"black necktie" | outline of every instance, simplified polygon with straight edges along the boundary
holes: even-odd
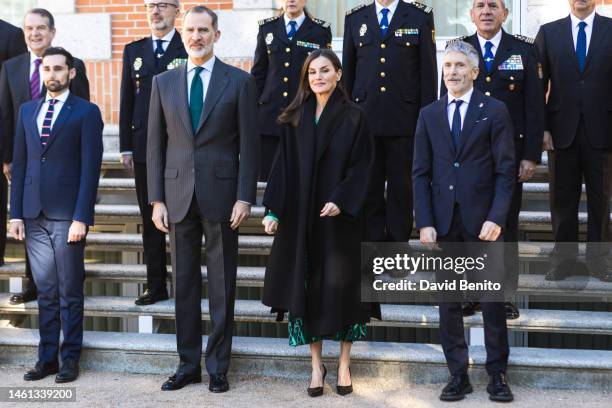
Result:
[[[451,132],[453,137],[453,142],[456,149],[459,145],[461,134],[461,115],[460,108],[463,102],[464,101],[455,99],[452,103],[455,103],[456,107],[453,115],[452,126]]]
[[[155,62],[157,67],[159,64],[160,59],[161,59],[165,52],[163,48],[163,44],[164,40],[158,39],[154,41],[156,42],[155,56]]]

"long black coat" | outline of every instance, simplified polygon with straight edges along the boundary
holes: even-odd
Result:
[[[360,302],[360,246],[363,236],[365,220],[362,209],[366,196],[373,156],[373,140],[363,111],[355,104],[344,99],[338,89],[332,95],[320,118],[319,124],[315,125],[316,100],[312,96],[305,104],[301,122],[297,128],[285,125],[264,198],[264,205],[279,217],[280,221],[266,270],[263,303],[278,311],[288,311],[294,316],[303,317],[311,335],[317,336],[333,334],[349,325],[368,322],[371,316],[380,317],[378,306]],[[333,202],[341,209],[341,215],[321,218],[319,214],[326,202]]]

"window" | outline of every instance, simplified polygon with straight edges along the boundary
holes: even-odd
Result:
[[[23,19],[26,11],[36,6],[37,0],[0,0],[0,18],[18,27],[23,27]]]
[[[470,17],[469,11],[471,8],[473,0],[420,0],[420,2],[433,7],[437,37],[456,37],[473,33],[475,29]],[[339,37],[343,36],[344,28],[344,18],[346,11],[366,2],[366,0],[309,0],[307,4],[307,10],[315,17],[332,23],[332,33],[335,37]],[[506,5],[510,11],[508,18],[503,28],[512,33],[513,2],[519,0],[506,0]]]

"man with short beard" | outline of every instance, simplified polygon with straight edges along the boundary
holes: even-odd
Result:
[[[11,191],[11,235],[18,240],[25,240],[33,275],[38,288],[39,324],[40,339],[36,366],[24,375],[24,381],[35,381],[56,373],[55,383],[73,382],[78,377],[83,335],[84,281],[85,277],[84,262],[85,239],[90,225],[94,224],[94,208],[103,152],[102,138],[103,122],[97,106],[73,94],[69,89],[69,85],[76,75],[74,59],[65,49],[50,47],[42,55],[42,78],[47,89],[45,98],[27,102],[20,108],[15,137]],[[60,349],[60,328],[63,333],[63,342]],[[58,363],[58,353],[61,357],[62,367]]]
[[[143,222],[142,235],[144,251],[144,260],[147,270],[147,290],[134,301],[138,305],[149,305],[168,298],[166,286],[167,277],[166,256],[166,235],[156,228],[152,221],[152,209],[147,197],[146,159],[147,127],[151,87],[153,76],[186,62],[187,55],[179,34],[174,27],[175,20],[179,14],[179,0],[160,1],[156,0],[145,0],[144,5],[152,35],[127,44],[124,49],[121,87],[120,110],[120,124],[119,131],[122,162],[125,168],[134,173],[137,198]]]
[[[175,282],[177,347],[180,361],[177,371],[162,386],[162,390],[177,390],[189,384],[201,382],[202,328],[201,302],[202,294],[201,258],[203,234],[206,246],[207,282],[211,328],[206,349],[206,368],[210,376],[209,391],[224,392],[230,388],[226,376],[229,367],[231,351],[238,252],[238,228],[250,214],[250,205],[255,202],[257,186],[259,145],[255,80],[250,74],[224,63],[214,55],[214,45],[220,37],[217,14],[205,6],[195,6],[186,13],[183,22],[182,39],[189,56],[187,64],[153,77],[148,127],[147,160],[147,174],[149,201],[153,204],[153,221],[159,230],[170,233],[172,260]]]
[[[3,172],[9,182],[11,179],[11,165],[16,127],[19,109],[25,102],[46,96],[46,88],[42,78],[42,56],[45,50],[51,47],[56,31],[53,15],[46,9],[36,8],[28,11],[24,18],[24,37],[30,52],[15,57],[5,62],[0,75],[0,103],[2,134],[0,153],[3,163]],[[86,76],[85,66],[81,60],[74,58],[76,77],[70,83],[70,91],[77,96],[89,100],[89,83]],[[10,304],[20,304],[37,299],[37,290],[31,272],[26,254],[25,282],[23,291],[13,295],[10,299]],[[0,212],[6,212],[6,207],[0,207]]]

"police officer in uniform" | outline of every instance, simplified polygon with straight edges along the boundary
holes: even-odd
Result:
[[[467,42],[480,52],[480,73],[474,83],[476,89],[505,103],[510,113],[514,129],[514,139],[516,163],[516,184],[504,231],[504,241],[516,243],[518,239],[519,216],[522,199],[522,183],[531,179],[535,171],[537,163],[541,161],[542,143],[544,127],[544,94],[538,74],[538,63],[533,39],[518,35],[510,35],[501,28],[509,13],[503,0],[474,0],[470,15],[478,30],[475,34],[453,40]],[[506,273],[505,289],[508,294],[514,293],[518,285],[518,244],[506,245],[505,257]],[[519,310],[512,302],[506,302],[506,318],[513,319],[519,318]],[[465,316],[473,315],[481,306],[476,302],[466,302],[463,306],[463,312]],[[445,95],[447,91],[443,81],[440,88],[440,96]]]
[[[152,207],[149,203],[147,195],[146,162],[147,127],[152,80],[153,76],[175,67],[186,61],[187,55],[180,36],[174,27],[174,22],[179,13],[179,0],[145,0],[145,8],[152,35],[127,44],[124,49],[120,105],[120,148],[124,167],[134,172],[137,197],[143,221],[142,233],[144,250],[144,258],[147,268],[147,289],[136,301],[136,305],[148,305],[168,298],[166,286],[167,273],[166,264],[166,245],[165,234],[156,228],[152,221]]]
[[[283,14],[260,21],[253,67],[251,71],[256,80],[258,95],[258,117],[261,135],[261,156],[260,181],[266,181],[268,176],[277,146],[281,128],[275,121],[281,112],[293,99],[297,91],[300,72],[305,59],[311,51],[322,48],[331,48],[332,35],[329,23],[309,16],[305,9],[306,0],[283,0]]]
[[[436,48],[434,38],[434,20],[431,8],[417,2],[407,3],[401,0],[377,0],[372,4],[359,6],[347,12],[345,23],[343,58],[343,76],[347,90],[353,101],[362,106],[368,115],[375,137],[375,161],[366,212],[368,219],[366,238],[370,241],[409,241],[413,223],[413,205],[411,173],[415,129],[420,108],[436,100],[437,82]],[[387,186],[385,203],[385,181]]]

